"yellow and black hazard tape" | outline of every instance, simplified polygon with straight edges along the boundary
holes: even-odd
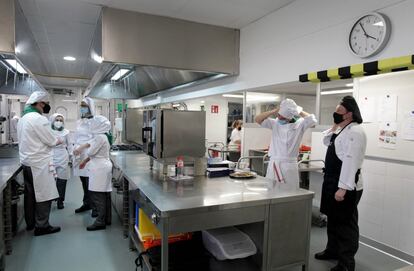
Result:
[[[299,76],[299,82],[324,82],[343,79],[347,79],[357,77],[367,76],[386,73],[414,69],[414,55],[407,55],[409,56],[398,57],[375,61],[359,64],[338,68],[303,74]]]

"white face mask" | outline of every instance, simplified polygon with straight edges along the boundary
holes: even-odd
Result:
[[[55,128],[59,128],[58,129],[62,127],[63,127],[63,122],[59,121],[55,121],[54,124]]]

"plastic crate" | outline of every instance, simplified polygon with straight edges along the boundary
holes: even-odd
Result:
[[[135,230],[145,250],[146,249],[161,245],[161,233],[151,221],[150,219],[141,209],[137,208],[136,210],[138,214],[136,217],[136,221]],[[180,241],[190,240],[192,237],[192,233],[180,233],[182,234],[169,235],[168,242],[172,243]]]
[[[202,235],[203,243],[205,247],[213,256],[219,260],[228,260],[248,257],[257,253],[257,249],[250,237],[238,229],[234,227],[229,227],[225,228],[222,228],[210,230],[202,231]]]

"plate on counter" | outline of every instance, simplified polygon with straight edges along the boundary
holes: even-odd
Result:
[[[238,171],[240,172],[236,172],[229,174],[229,177],[235,179],[252,179],[257,177],[257,174],[254,172],[248,172]]]

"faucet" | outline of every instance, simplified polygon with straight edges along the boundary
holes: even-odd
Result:
[[[236,169],[239,169],[240,162],[243,160],[247,159],[251,160],[249,159],[262,159],[264,161],[267,156],[267,154],[263,155],[265,156],[246,156],[240,157],[236,165]]]

